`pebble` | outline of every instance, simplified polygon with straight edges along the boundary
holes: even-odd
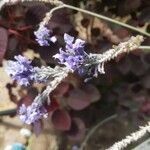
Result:
[[[23,128],[20,130],[20,134],[25,137],[28,138],[30,137],[32,133],[31,132],[29,129]]]

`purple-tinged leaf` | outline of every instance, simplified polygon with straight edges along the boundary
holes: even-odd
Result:
[[[73,118],[71,128],[70,130],[66,132],[69,139],[73,141],[79,141],[83,139],[84,138],[86,129],[85,126],[84,122],[79,118]]]
[[[24,95],[21,93],[18,94],[22,97],[18,103],[18,106],[22,106],[20,105],[25,104],[27,106],[31,105],[31,104],[36,96],[38,95],[38,92],[36,88],[29,88],[28,90],[28,94],[26,95]]]
[[[8,38],[8,33],[6,29],[2,27],[0,27],[0,64],[1,64],[4,56],[7,48]]]
[[[52,125],[53,123],[54,128],[62,131],[66,131],[70,129],[71,125],[71,120],[70,116],[67,111],[60,109],[58,109],[54,111],[51,117]]]
[[[45,105],[45,107],[48,113],[50,113],[56,110],[59,106],[59,104],[55,98],[49,96],[50,100],[50,105],[46,104],[48,105]]]
[[[99,90],[93,85],[92,84],[88,84],[84,86],[83,89],[85,93],[86,93],[89,98],[91,102],[95,102],[99,100],[101,97]]]
[[[19,39],[18,39],[14,36],[10,37],[9,38],[7,48],[8,52],[7,50],[6,56],[6,60],[7,58],[10,59],[13,55],[13,58],[15,54],[16,55],[18,48],[17,47],[19,43]]]
[[[54,90],[52,95],[61,97],[62,96],[68,92],[70,86],[69,83],[65,82],[63,82],[59,84],[55,90]]]
[[[67,99],[67,102],[70,107],[75,110],[81,110],[89,106],[90,104],[90,99],[89,95],[82,90],[78,89],[72,89],[74,90],[70,91],[69,96]]]

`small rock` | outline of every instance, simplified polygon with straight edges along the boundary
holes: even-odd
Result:
[[[23,128],[20,130],[20,134],[25,137],[28,138],[30,137],[32,133],[31,132],[29,129]]]

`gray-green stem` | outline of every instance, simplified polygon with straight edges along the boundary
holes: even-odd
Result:
[[[140,33],[149,37],[150,37],[150,33],[148,33],[144,31],[132,26],[125,23],[120,22],[116,20],[110,18],[102,15],[100,14],[94,13],[87,10],[86,10],[69,5],[65,4],[64,4],[63,3],[64,7],[74,10],[82,12],[93,16],[104,20],[118,25],[125,27],[132,30]]]
[[[150,50],[150,46],[140,46],[139,49],[148,50]]]
[[[59,6],[59,8],[58,6],[56,10],[64,8],[68,8],[74,10],[87,14],[89,14],[90,15],[104,20],[110,22],[121,26],[132,30],[136,32],[138,32],[149,37],[150,37],[150,33],[148,33],[143,30],[139,29],[135,27],[122,22],[118,21],[114,19],[112,19],[103,15],[88,11],[89,10],[80,9],[82,8],[77,8],[77,7],[66,4],[63,4]],[[52,11],[50,12],[52,12],[56,11],[54,10]]]
[[[52,11],[51,9],[51,13],[52,13],[56,10],[64,8],[68,8],[74,10],[82,12],[86,14],[89,14],[90,15],[104,20],[110,22],[121,26],[132,30],[140,33],[149,37],[150,37],[150,33],[149,33],[145,31],[130,25],[116,20],[114,19],[112,19],[103,15],[88,11],[89,10],[80,9],[82,8],[77,8],[77,7],[66,4],[63,4],[63,1],[61,5],[61,2],[60,4],[56,9],[55,7]],[[4,2],[4,0],[0,3],[2,3],[1,6],[2,6],[7,2]],[[29,1],[27,0],[21,0],[24,1]],[[51,3],[50,0],[49,3]],[[41,0],[36,0],[39,1]],[[47,2],[49,1],[44,1]]]
[[[87,143],[90,138],[99,127],[108,122],[111,120],[115,119],[116,117],[117,119],[117,114],[115,114],[107,118],[102,121],[98,122],[98,124],[97,124],[91,129],[82,143],[80,147],[80,150],[84,150],[85,147]]]

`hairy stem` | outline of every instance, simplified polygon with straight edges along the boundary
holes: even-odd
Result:
[[[121,150],[125,148],[130,144],[137,141],[141,138],[147,133],[149,132],[150,134],[150,122],[148,122],[148,125],[141,127],[140,128],[138,131],[134,132],[130,135],[126,136],[127,137],[121,140],[122,141],[117,142],[109,148],[106,150]]]

